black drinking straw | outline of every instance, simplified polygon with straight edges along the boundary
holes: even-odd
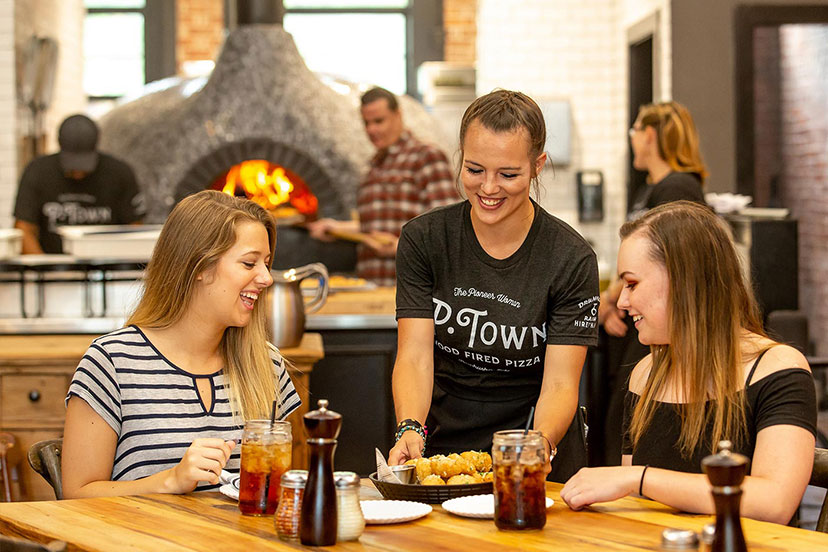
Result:
[[[530,430],[532,424],[534,412],[535,410],[535,406],[532,406],[526,423],[524,431],[524,435],[527,435],[529,430]]]
[[[265,480],[265,486],[263,496],[260,504],[260,508],[264,514],[267,508],[267,502],[269,491],[270,481],[271,475],[271,471],[268,471]],[[272,430],[272,428],[275,421],[277,406],[277,402],[275,399],[272,404],[271,414],[270,421],[270,426]]]

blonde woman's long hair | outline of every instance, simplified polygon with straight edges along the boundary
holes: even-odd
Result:
[[[143,296],[126,324],[156,329],[167,328],[179,321],[190,306],[195,289],[197,276],[216,266],[221,256],[235,244],[237,238],[236,227],[246,222],[261,223],[267,231],[272,260],[276,237],[276,223],[267,211],[252,201],[238,198],[216,191],[206,190],[187,197],[175,206],[164,225],[146,270]],[[255,303],[250,322],[245,327],[228,327],[225,331],[219,347],[224,364],[228,394],[234,415],[242,420],[269,417],[272,404],[279,394],[267,339],[266,307],[269,289]]]
[[[686,107],[677,101],[669,101],[644,105],[639,109],[638,120],[642,127],[652,126],[656,131],[659,154],[675,172],[693,173],[698,176],[703,187],[708,176],[708,172],[700,151],[699,138],[693,119]]]
[[[620,230],[622,240],[634,234],[642,235],[650,241],[650,258],[665,267],[669,280],[668,315],[670,345],[651,346],[652,367],[632,416],[630,431],[632,442],[636,444],[653,419],[657,399],[671,382],[683,391],[684,401],[676,406],[681,418],[681,431],[678,445],[683,456],[690,457],[699,445],[713,451],[714,445],[724,438],[740,444],[746,432],[743,365],[745,360],[741,345],[744,329],[765,337],[756,300],[746,280],[729,230],[724,221],[705,206],[686,201],[677,201],[656,207],[635,220],[625,223]],[[708,424],[712,424],[712,441],[702,442]]]

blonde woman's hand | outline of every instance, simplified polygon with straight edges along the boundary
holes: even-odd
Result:
[[[614,467],[582,468],[566,482],[560,493],[561,497],[572,510],[579,510],[594,503],[613,501],[638,492],[638,488],[643,466],[618,466]]]
[[[604,329],[609,335],[617,337],[622,337],[627,334],[628,328],[625,319],[626,313],[618,309],[613,305],[606,306],[602,303],[599,307],[599,322],[603,325]]]
[[[601,294],[598,315],[599,324],[603,325],[604,329],[609,335],[617,337],[622,337],[627,334],[628,328],[625,321],[626,312],[617,308],[617,304],[623,285],[622,280],[616,280]]]
[[[178,464],[169,470],[169,474],[166,483],[170,493],[179,494],[193,491],[199,482],[203,481],[213,484],[218,484],[220,473],[229,460],[232,450],[235,446],[235,441],[228,441],[218,438],[200,438],[193,441]]]
[[[421,457],[424,446],[424,442],[421,436],[416,431],[410,430],[404,432],[399,440],[391,450],[389,454],[388,465],[397,465],[402,464],[410,459]]]

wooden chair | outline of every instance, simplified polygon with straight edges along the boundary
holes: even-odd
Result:
[[[21,470],[22,466],[21,454],[15,438],[12,434],[5,432],[0,432],[0,502],[10,502],[24,493]]]
[[[47,544],[42,544],[26,540],[0,535],[0,549],[4,552],[65,552],[67,546],[65,542],[59,541],[53,541]]]
[[[63,498],[61,474],[61,460],[62,438],[41,441],[34,444],[29,448],[28,455],[28,461],[33,470],[39,474],[51,485],[58,500]]]
[[[828,489],[828,449],[815,448],[814,463],[811,478],[809,482],[810,485],[823,488]],[[820,532],[828,533],[828,494],[826,494],[815,529]]]

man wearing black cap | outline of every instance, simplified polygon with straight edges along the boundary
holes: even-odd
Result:
[[[59,153],[37,158],[26,167],[21,178],[14,211],[15,227],[23,230],[23,253],[62,253],[62,241],[56,230],[61,225],[131,224],[139,222],[144,213],[144,202],[132,170],[128,165],[110,156],[97,151],[98,131],[97,125],[85,115],[72,115],[63,121],[58,132]]]

